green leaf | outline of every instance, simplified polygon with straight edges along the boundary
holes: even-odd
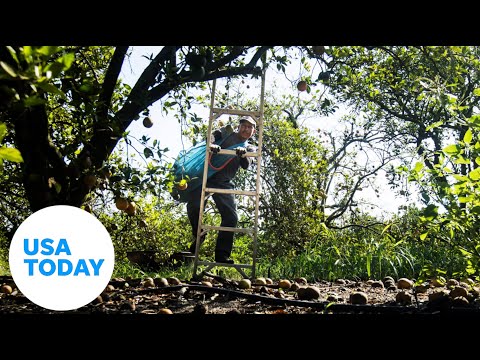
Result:
[[[7,128],[6,124],[2,123],[0,123],[0,142],[4,140],[3,139],[7,133]]]
[[[154,155],[151,149],[149,148],[144,148],[144,155],[146,158],[153,157]]]
[[[78,88],[78,90],[86,94],[90,94],[88,95],[94,94],[95,90],[94,86],[91,83],[85,82]]]
[[[51,84],[46,82],[41,82],[43,83],[38,83],[38,85],[36,85],[45,91],[45,92],[52,93],[59,95],[63,98],[66,98],[66,96],[63,91],[62,91],[55,86]]]
[[[24,46],[23,49],[23,56],[25,60],[28,64],[32,64],[33,62],[33,48],[30,46]]]
[[[469,144],[472,140],[472,133],[471,129],[468,129],[465,134],[463,140],[466,144]]]
[[[478,96],[480,96],[480,88],[475,88],[473,91],[473,95]]]
[[[452,94],[448,93],[446,95],[448,99],[448,102],[451,104],[455,103],[457,101],[458,97]]]
[[[480,157],[476,157],[475,159],[475,163],[478,165],[480,165]]]
[[[426,130],[427,132],[442,125],[443,125],[444,121],[443,120],[439,120],[441,121],[438,121],[426,127]]]
[[[471,266],[467,266],[466,271],[468,275],[472,275],[476,273],[477,271],[477,269],[470,265]]]
[[[454,144],[450,145],[449,145],[443,148],[443,152],[445,152],[447,154],[459,154],[460,152],[460,147],[458,145]]]
[[[393,224],[394,223],[392,223],[388,224],[388,225],[383,228],[385,229],[383,229],[381,234],[383,235]]]
[[[19,150],[14,148],[1,147],[0,150],[0,158],[10,161],[20,163],[18,162],[23,162],[23,159]]]
[[[0,61],[0,65],[7,74],[14,78],[18,76],[16,72],[11,66],[6,63],[2,61]]]
[[[23,100],[23,103],[25,107],[32,107],[40,105],[46,103],[46,100],[41,98],[37,96],[31,96]]]
[[[422,191],[421,194],[422,197],[425,201],[427,204],[430,200],[430,197],[429,196],[426,192]]]
[[[10,54],[17,64],[19,64],[19,62],[16,52],[13,48],[14,47],[8,46],[6,47]]]
[[[420,240],[425,240],[428,234],[428,232],[424,232],[426,233],[422,233],[420,236]]]
[[[68,70],[71,66],[76,56],[72,53],[67,53],[61,57],[56,60],[56,61],[49,64],[45,67],[45,72],[46,74],[49,70],[51,73],[53,78],[55,78],[59,76],[62,71],[64,71]]]
[[[480,179],[480,168],[477,168],[469,172],[468,176],[473,180],[476,181]]]
[[[456,184],[455,184],[451,187],[449,192],[452,194],[460,194],[464,192],[465,188],[465,182],[461,182]]]
[[[462,156],[457,156],[459,157],[454,160],[455,165],[456,164],[467,164],[467,165],[471,163],[472,162],[468,159],[466,159]]]
[[[480,206],[478,205],[475,206],[471,208],[471,212],[476,214],[480,214]]]
[[[51,72],[51,77],[55,78],[60,74],[64,67],[64,65],[57,61],[56,62],[50,63],[44,68],[45,73]]]
[[[59,62],[62,62],[64,66],[63,70],[68,70],[71,66],[73,63],[75,59],[75,54],[73,53],[68,53],[64,55],[60,58],[56,60]]]
[[[415,169],[414,167],[415,172],[419,173],[423,168],[424,166],[422,162],[417,162],[415,165]]]
[[[472,253],[461,247],[458,248],[459,250],[462,254],[463,255],[467,257],[471,257],[472,255]]]
[[[456,174],[451,175],[457,180],[461,182],[465,182],[469,180],[467,176]]]
[[[438,216],[438,207],[432,204],[430,204],[425,208],[423,212],[425,217],[428,221],[430,221],[434,219]]]
[[[468,119],[468,122],[474,124],[479,125],[480,123],[480,115],[474,115]]]
[[[57,46],[43,46],[35,51],[41,54],[49,57],[54,54],[60,50]]]

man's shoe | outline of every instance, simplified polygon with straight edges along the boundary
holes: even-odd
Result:
[[[234,264],[234,260],[230,259],[226,257],[216,257],[215,260],[215,262],[219,263]]]

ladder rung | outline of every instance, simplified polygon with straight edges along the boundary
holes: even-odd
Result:
[[[198,264],[201,265],[210,265],[217,266],[217,265],[230,267],[241,268],[252,268],[253,266],[249,264],[232,264],[217,262],[199,261],[198,260]]]
[[[259,117],[261,112],[257,111],[252,111],[236,109],[218,108],[213,108],[212,111],[213,113],[217,113],[233,115],[248,116],[252,116]]]
[[[218,153],[218,154],[222,154],[235,155],[236,157],[236,151],[234,150],[225,149],[221,149]],[[257,152],[247,152],[245,155],[248,157],[255,157],[259,156],[259,153]]]
[[[231,232],[235,232],[252,234],[256,231],[255,230],[250,228],[239,228],[229,227],[215,226],[205,225],[201,225],[201,229],[212,230],[227,231]]]
[[[205,192],[214,193],[233,194],[239,195],[256,196],[258,195],[257,192],[253,191],[236,190],[232,189],[209,188],[205,188]]]

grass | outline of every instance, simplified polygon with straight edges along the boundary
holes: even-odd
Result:
[[[413,241],[394,242],[387,239],[370,239],[358,242],[352,240],[331,238],[313,243],[304,252],[289,256],[270,258],[265,256],[257,258],[256,277],[269,277],[273,279],[304,277],[311,282],[321,280],[333,281],[340,278],[365,280],[370,279],[381,279],[388,275],[397,279],[403,277],[414,279],[432,274],[425,274],[426,268],[430,272],[440,271],[448,277],[463,277],[462,269],[465,269],[465,259],[455,250],[445,244]],[[146,272],[124,258],[117,257],[112,277],[132,278],[157,277],[177,277],[183,280],[191,280],[193,273],[193,265],[185,265],[178,268],[164,267],[155,272]],[[251,253],[243,240],[235,241],[235,247],[232,257],[236,263],[252,264]],[[209,271],[220,276],[232,279],[241,279],[240,273],[234,268],[217,266]],[[10,275],[8,260],[8,251],[4,249],[0,251],[0,275]],[[213,261],[207,254],[213,253],[214,241],[204,243],[201,255],[203,259]],[[251,276],[251,271],[246,268],[245,273]],[[199,267],[198,272],[203,269]]]

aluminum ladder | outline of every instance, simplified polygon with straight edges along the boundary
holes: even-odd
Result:
[[[261,158],[263,130],[264,108],[265,76],[266,68],[261,72],[261,79],[260,102],[258,111],[249,111],[237,109],[225,108],[215,108],[214,105],[216,86],[216,79],[213,80],[207,140],[203,177],[199,218],[196,241],[193,272],[193,279],[201,279],[203,275],[216,266],[229,267],[233,267],[245,278],[249,278],[243,269],[251,269],[251,279],[255,278],[257,247],[258,221],[259,207],[259,199],[261,191],[261,180],[260,176],[261,168]],[[247,152],[245,156],[252,157],[256,157],[257,161],[256,174],[256,186],[255,191],[248,191],[232,189],[226,189],[210,188],[206,187],[207,182],[208,164],[208,160],[210,149],[213,125],[214,121],[224,114],[231,115],[237,115],[243,117],[251,117],[257,124],[256,128],[257,134],[258,144],[256,152]],[[199,260],[200,238],[211,230],[216,231],[229,231],[248,234],[252,236],[253,240],[252,264],[231,264],[205,261]],[[253,228],[247,228],[212,226],[203,223],[205,207],[205,200],[208,195],[219,193],[249,196],[255,197],[255,210],[254,215]],[[225,154],[236,155],[234,150],[221,149],[218,154]],[[197,274],[199,266],[207,266],[204,270]]]

